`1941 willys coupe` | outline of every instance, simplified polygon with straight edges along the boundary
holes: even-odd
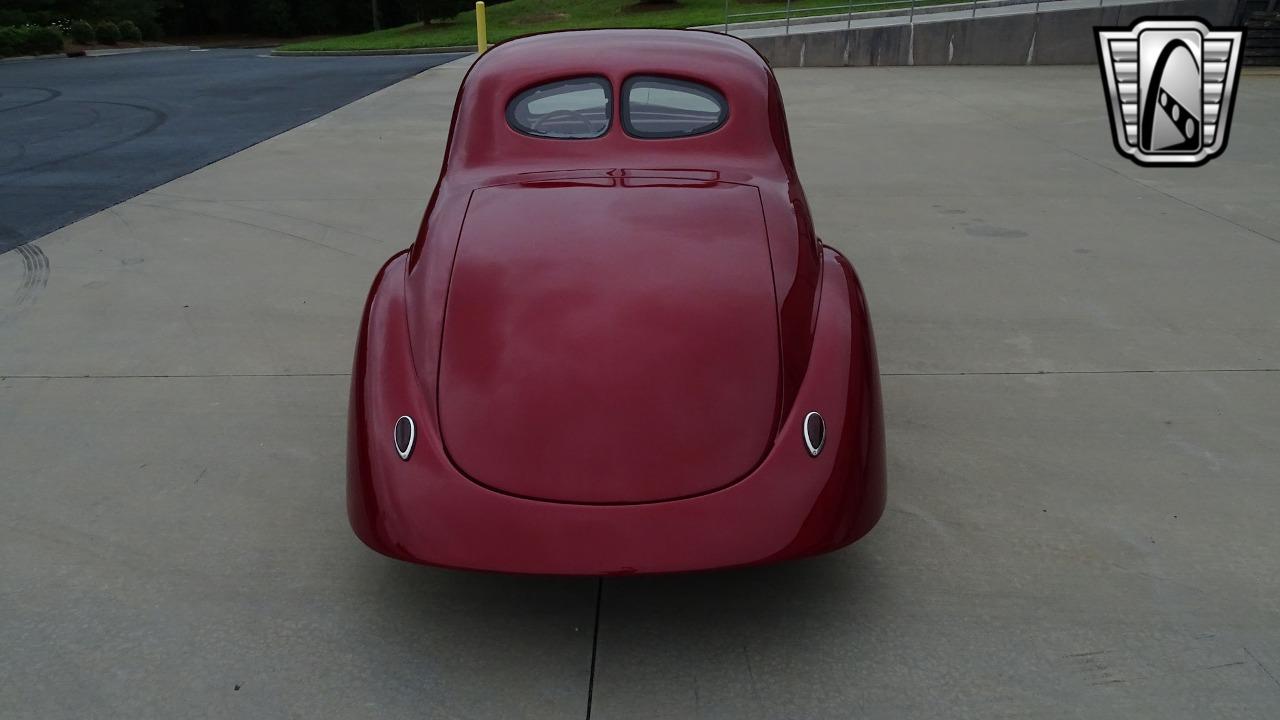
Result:
[[[864,296],[850,262],[818,240],[794,165],[780,93],[770,68],[750,46],[732,37],[696,31],[599,30],[536,35],[500,44],[477,60],[460,87],[440,178],[413,246],[389,259],[376,277],[364,311],[353,370],[349,417],[348,512],[354,531],[369,547],[392,557],[434,565],[521,573],[600,574],[667,572],[757,564],[825,552],[851,543],[873,528],[885,504],[884,442],[877,362]]]

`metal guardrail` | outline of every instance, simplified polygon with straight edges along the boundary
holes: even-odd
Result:
[[[820,17],[837,18],[842,14],[846,16],[846,29],[850,28],[856,15],[887,10],[908,10],[908,23],[913,25],[917,10],[928,8],[929,13],[970,8],[972,17],[976,17],[979,7],[979,0],[959,0],[952,2],[940,0],[848,0],[844,3],[816,6],[796,4],[795,0],[787,0],[783,9],[730,13],[730,0],[725,0],[723,32],[728,33],[732,23],[784,20],[784,34],[789,34],[793,19],[800,20]],[[1040,11],[1041,0],[1007,0],[997,6],[1034,4],[1036,14]],[[1104,0],[1097,0],[1099,8],[1104,4]]]
[[[1267,13],[1280,11],[1280,0],[1239,0],[1235,17],[1235,24],[1240,25],[1244,24],[1251,15],[1256,12]]]

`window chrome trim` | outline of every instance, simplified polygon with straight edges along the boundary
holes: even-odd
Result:
[[[651,75],[641,74],[627,77],[623,82],[619,98],[621,126],[628,136],[638,139],[674,139],[696,137],[711,133],[724,126],[730,115],[730,108],[727,98],[720,90],[708,84],[689,79],[662,75]],[[655,81],[669,84],[678,88],[692,89],[696,95],[705,95],[720,108],[719,121],[714,125],[692,132],[674,134],[663,132],[654,133],[637,130],[630,122],[630,91],[635,82]]]
[[[546,80],[523,88],[514,94],[507,103],[504,113],[508,127],[523,136],[545,140],[565,140],[570,141],[598,139],[607,135],[613,126],[614,116],[614,99],[612,83],[604,75],[579,75]],[[561,137],[539,134],[526,129],[515,119],[515,107],[529,95],[548,87],[571,82],[594,82],[605,91],[605,125],[598,134],[580,137]]]

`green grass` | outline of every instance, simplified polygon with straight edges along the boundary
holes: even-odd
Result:
[[[725,0],[682,0],[678,4],[658,9],[636,8],[636,0],[511,0],[487,9],[488,39],[490,44],[521,35],[555,30],[618,27],[623,28],[676,28],[723,23]],[[286,45],[281,50],[360,50],[418,48],[475,45],[475,11],[467,11],[448,23],[416,24],[353,36],[338,37]],[[730,0],[729,13],[744,13],[783,10],[787,3],[753,0]],[[792,0],[792,15],[807,8],[846,6],[841,0]],[[853,0],[852,7],[871,4],[867,9],[881,9],[869,0]],[[749,18],[735,18],[734,21],[781,19],[780,15]],[[819,14],[838,14],[841,10],[830,10]]]

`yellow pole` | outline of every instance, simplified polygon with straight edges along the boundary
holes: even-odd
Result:
[[[485,4],[482,0],[475,3],[476,21],[477,43],[478,54],[483,54],[487,49],[487,38]]]

